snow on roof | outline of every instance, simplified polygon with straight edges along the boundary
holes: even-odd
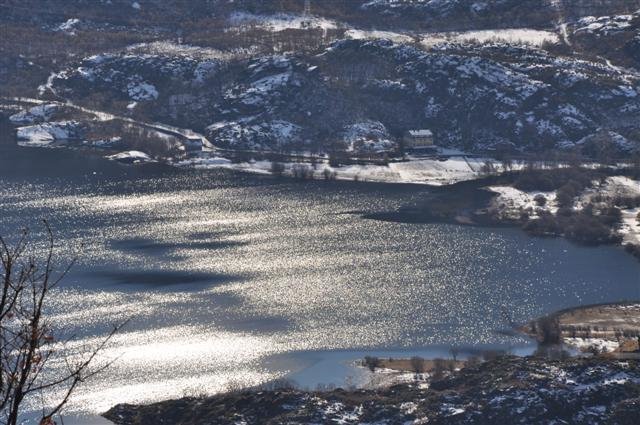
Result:
[[[420,130],[409,130],[408,132],[411,136],[416,137],[432,137],[433,135],[432,130],[422,129]]]

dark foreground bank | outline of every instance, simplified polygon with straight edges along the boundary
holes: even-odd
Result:
[[[540,424],[560,423],[583,424],[635,424],[640,415],[640,362],[632,360],[627,361],[577,358],[554,361],[538,358],[504,357],[466,368],[430,383],[405,384],[383,389],[346,391],[341,389],[324,392],[312,392],[289,389],[266,391],[247,391],[220,395],[208,398],[189,398],[167,401],[145,406],[117,405],[103,415],[118,425],[167,424],[183,425],[230,424],[386,423],[391,424],[413,423],[446,424],[492,424],[511,423]]]

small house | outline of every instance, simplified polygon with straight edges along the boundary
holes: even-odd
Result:
[[[427,129],[420,129],[418,130],[410,130],[405,133],[404,139],[404,143],[405,149],[422,149],[429,148],[429,149],[434,147],[434,140],[432,131]]]

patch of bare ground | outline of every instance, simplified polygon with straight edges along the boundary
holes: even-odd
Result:
[[[577,348],[581,351],[606,356],[632,358],[640,358],[640,301],[585,306],[563,310],[533,321],[523,327],[523,331],[545,344],[563,343]]]
[[[388,358],[366,357],[362,364],[370,369],[386,369],[401,372],[426,373],[432,373],[441,370],[458,370],[464,367],[467,362],[462,360],[440,359],[425,359],[420,357],[404,358]]]

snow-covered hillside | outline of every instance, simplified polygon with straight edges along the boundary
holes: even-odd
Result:
[[[159,122],[203,132],[219,147],[233,149],[374,155],[401,154],[404,132],[413,129],[432,129],[437,145],[471,152],[520,154],[549,152],[578,152],[593,157],[606,150],[609,157],[628,158],[639,149],[640,87],[640,36],[638,30],[640,0],[573,1],[557,0],[355,0],[328,7],[326,2],[310,1],[266,2],[251,0],[191,2],[188,8],[178,1],[139,1],[139,8],[120,9],[104,1],[87,11],[80,0],[71,0],[60,6],[64,17],[35,13],[27,16],[17,7],[0,18],[11,25],[33,25],[43,49],[29,60],[27,51],[0,57],[0,75],[10,82],[4,90],[13,96],[39,87],[38,96],[79,104],[145,122]],[[42,52],[59,52],[64,46],[75,49],[49,58],[49,64],[42,65]],[[14,120],[34,121],[34,114],[27,112]],[[21,34],[16,30],[14,43],[7,42],[7,51],[14,47]],[[77,53],[84,46],[91,46],[91,54]],[[91,43],[94,37],[107,47]],[[47,49],[48,38],[56,42]]]
[[[439,145],[478,151],[499,149],[516,152],[579,148],[603,126],[610,127],[613,144],[621,155],[638,150],[637,140],[631,136],[628,123],[635,123],[640,113],[639,77],[609,64],[555,55],[536,47],[489,41],[484,43],[446,42],[424,49],[385,40],[341,40],[315,55],[298,54],[260,55],[247,59],[243,56],[213,58],[199,54],[189,55],[191,47],[186,47],[181,55],[173,53],[181,47],[137,54],[130,50],[91,57],[53,75],[43,89],[79,102],[98,93],[128,105],[132,102],[158,120],[207,131],[211,139],[221,146],[247,149],[328,151],[335,148],[353,151],[382,151],[396,148],[404,131],[414,128],[428,128],[434,130]],[[624,118],[624,125],[616,126]]]

